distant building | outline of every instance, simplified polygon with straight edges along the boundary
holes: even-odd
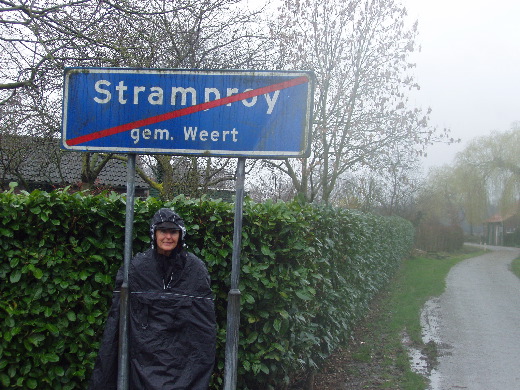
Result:
[[[486,229],[486,243],[490,245],[505,246],[516,246],[520,245],[520,215],[516,213],[514,214],[510,214],[504,217],[499,214],[494,215],[484,222]]]
[[[67,186],[71,186],[78,189],[82,189],[81,175],[84,153],[60,150],[58,140],[36,137],[0,134],[0,189],[7,190],[10,182],[17,182],[19,189],[30,191],[37,189],[48,191]],[[126,193],[127,169],[124,161],[112,159],[102,169],[95,182],[95,188],[111,190],[120,193]],[[137,174],[135,181],[135,197],[145,197],[149,195],[149,185]]]

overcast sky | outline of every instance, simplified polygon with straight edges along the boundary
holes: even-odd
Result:
[[[469,140],[481,136],[489,135],[493,130],[506,131],[510,129],[512,123],[520,120],[520,0],[401,0],[407,9],[410,20],[419,20],[419,34],[418,41],[422,49],[415,57],[416,67],[415,76],[422,89],[414,98],[417,105],[432,108],[431,124],[440,128],[447,127],[451,129],[453,137],[463,139],[461,144],[449,146],[438,146],[430,148],[428,157],[423,164],[425,168],[447,164],[453,161],[455,154],[462,149]]]

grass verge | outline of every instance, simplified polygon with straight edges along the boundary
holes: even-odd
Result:
[[[411,370],[408,354],[402,342],[403,332],[407,333],[412,344],[434,361],[436,357],[436,347],[434,343],[424,345],[421,338],[420,313],[423,306],[430,297],[441,295],[445,288],[445,279],[450,269],[460,261],[480,254],[479,249],[474,247],[464,247],[464,249],[454,254],[433,256],[421,255],[406,260],[387,290],[375,299],[365,320],[354,330],[351,342],[343,349],[334,354],[328,361],[320,373],[316,375],[314,389],[319,390],[356,389],[387,389],[418,390],[427,388],[427,382],[425,378]]]
[[[520,278],[520,258],[513,260],[513,262],[511,264],[511,268],[512,272]]]

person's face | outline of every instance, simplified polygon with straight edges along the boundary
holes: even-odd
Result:
[[[178,243],[180,235],[180,231],[173,229],[157,229],[156,232],[156,240],[158,249],[157,250],[160,254],[168,256],[176,247]]]

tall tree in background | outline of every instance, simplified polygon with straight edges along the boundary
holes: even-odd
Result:
[[[259,10],[251,11],[240,5],[240,0],[149,0],[131,1],[65,0],[8,1],[0,0],[0,46],[0,106],[2,110],[1,134],[15,131],[24,134],[55,137],[59,134],[61,115],[62,70],[67,66],[185,68],[208,69],[265,67],[268,41],[258,33]],[[200,179],[192,188],[204,187],[231,177],[217,173],[231,165],[226,159],[192,159],[185,160],[189,163],[189,172],[196,172]],[[150,175],[151,169],[141,169],[141,175],[165,196],[172,194],[175,180],[168,176],[177,165],[173,158],[159,156],[151,160],[163,173],[164,180],[160,183]],[[83,181],[93,183],[97,175],[111,156],[93,156],[86,153],[83,166]],[[15,121],[18,125],[14,129],[7,125]]]
[[[375,171],[365,167],[351,174],[340,177],[331,198],[331,203],[337,206],[362,210],[383,215],[396,215],[413,221],[415,218],[417,194],[422,182],[418,172],[418,158],[408,153],[403,154],[397,149],[394,156],[394,161],[390,161],[386,168]]]
[[[468,223],[471,235],[477,226],[481,226],[491,213],[498,211],[504,217],[520,212],[520,157],[518,153],[520,146],[520,123],[514,123],[509,131],[501,132],[496,131],[487,136],[476,138],[469,142],[462,152],[457,154],[454,164],[432,169],[418,199],[419,207],[423,220],[434,221],[448,225],[461,225],[464,220]]]
[[[421,222],[432,223],[454,226],[460,226],[464,218],[464,201],[460,189],[459,182],[452,167],[448,166],[444,166],[431,169],[427,181],[422,188],[418,198],[419,208],[421,214],[420,218]]]
[[[475,167],[468,165],[460,164],[456,164],[451,170],[451,182],[454,183],[455,191],[458,193],[462,203],[463,213],[465,220],[469,225],[471,235],[474,231],[474,227],[478,226],[482,226],[483,222],[488,218],[490,200],[485,179]]]
[[[517,206],[520,199],[520,156],[518,152],[520,148],[520,122],[515,122],[510,130],[505,132],[493,132],[488,136],[477,138],[470,142],[462,152],[457,155],[456,162],[456,167],[464,173],[459,176],[466,189],[466,199],[468,203],[468,209],[471,209],[472,199],[479,194],[482,199],[473,202],[477,204],[474,208],[480,207],[484,202],[498,204],[503,215],[520,211]]]
[[[314,111],[312,141],[312,154],[309,159],[269,162],[271,167],[275,167],[290,176],[298,193],[309,201],[319,200],[328,203],[339,179],[345,173],[364,166],[374,169],[384,169],[394,158],[394,150],[398,147],[412,154],[420,154],[432,142],[447,138],[447,134],[428,127],[428,114],[410,106],[406,95],[408,91],[418,87],[409,73],[413,65],[409,61],[409,55],[415,51],[416,26],[406,27],[406,10],[393,0],[300,0],[284,0],[277,23],[272,26],[272,32],[279,42],[280,68],[311,69],[315,71],[317,80]]]
[[[24,90],[50,91],[49,82],[61,89],[62,69],[66,66],[104,66],[198,68],[246,67],[266,62],[264,52],[260,48],[264,42],[256,27],[260,10],[252,11],[240,6],[241,0],[174,0],[107,1],[91,0],[37,0],[29,2],[21,0],[0,1],[0,46],[2,50],[0,54],[0,106]]]

